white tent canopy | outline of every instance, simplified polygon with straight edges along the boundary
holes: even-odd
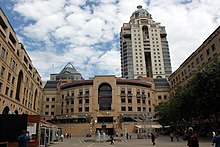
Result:
[[[163,127],[159,124],[155,124],[153,125],[135,125],[135,127],[144,129],[145,128],[153,128],[158,129]]]

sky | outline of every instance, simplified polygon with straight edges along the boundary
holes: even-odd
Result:
[[[128,23],[133,12],[137,10],[136,6],[140,5],[150,13],[154,21],[161,23],[161,25],[166,27],[167,37],[169,43],[169,47],[171,59],[172,71],[175,71],[187,57],[197,49],[205,40],[220,24],[220,0],[0,0],[0,5],[16,33],[17,38],[24,46],[34,66],[40,74],[43,81],[49,80],[50,73],[59,73],[69,61],[82,75],[85,79],[99,75],[110,75],[121,76],[120,45],[120,38],[119,34],[123,23]]]

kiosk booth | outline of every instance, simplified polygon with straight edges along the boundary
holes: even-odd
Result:
[[[30,139],[28,143],[28,147],[40,147],[38,146],[44,147],[54,142],[57,138],[56,139],[56,135],[58,132],[58,127],[41,119],[40,115],[0,115],[0,126],[1,124],[0,134],[4,134],[4,137],[0,137],[0,146],[11,147],[19,146],[18,145],[17,138],[23,130],[27,130]],[[21,124],[19,126],[18,122],[19,123]]]

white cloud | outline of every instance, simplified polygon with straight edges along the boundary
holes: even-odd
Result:
[[[199,47],[202,43],[220,24],[220,1],[214,0],[196,0],[192,1],[188,0],[137,0],[110,0],[93,0],[87,5],[89,1],[83,0],[18,0],[14,6],[13,10],[20,14],[25,20],[22,25],[23,29],[19,28],[17,33],[24,42],[29,41],[33,43],[24,44],[34,64],[42,75],[44,80],[48,78],[50,73],[55,72],[59,72],[68,62],[72,62],[76,69],[87,78],[97,74],[113,74],[120,75],[120,62],[119,41],[114,37],[119,35],[121,26],[125,23],[128,23],[132,14],[140,4],[149,11],[155,21],[166,27],[171,56],[172,67],[175,69],[194,51]],[[34,44],[38,44],[39,42],[44,43],[40,50],[32,50],[33,47],[38,48]],[[50,68],[53,64],[53,69]]]

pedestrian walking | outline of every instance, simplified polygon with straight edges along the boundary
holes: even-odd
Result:
[[[176,134],[175,134],[177,142],[179,142],[179,133],[177,131]]]
[[[155,136],[152,132],[151,134],[151,139],[154,146],[155,144]]]
[[[21,136],[20,134],[17,139],[18,141],[18,147],[28,147],[28,140],[30,140],[30,138],[31,137],[27,136],[27,134],[26,130],[24,130],[21,132]]]
[[[109,144],[114,145],[114,139],[112,134],[110,137],[110,141],[111,143]]]
[[[63,142],[64,138],[64,135],[62,133],[60,137],[61,142]]]
[[[185,140],[187,140],[187,145],[190,147],[199,147],[199,141],[197,137],[197,134],[194,132],[192,127],[189,127],[188,132],[185,136]]]
[[[215,144],[215,147],[220,147],[220,130],[217,130],[216,133],[216,135],[213,134],[212,142]]]
[[[171,142],[173,142],[174,135],[172,131],[170,134]]]

